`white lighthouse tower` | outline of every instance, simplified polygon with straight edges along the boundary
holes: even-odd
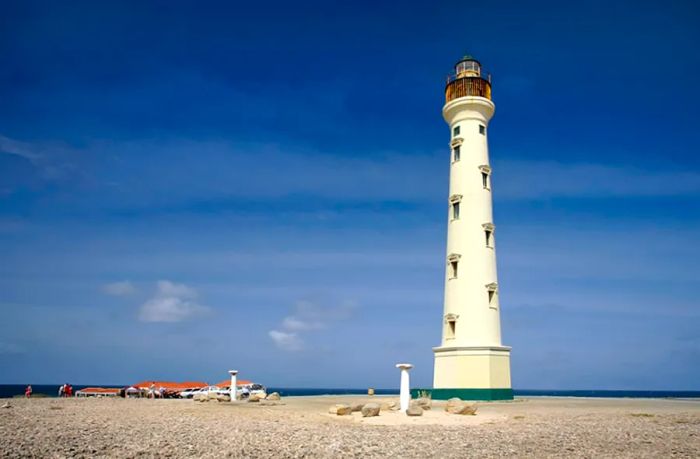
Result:
[[[475,400],[512,399],[510,374],[510,347],[502,346],[500,328],[499,286],[497,279],[495,226],[492,213],[491,169],[488,151],[488,125],[496,107],[491,99],[491,81],[482,75],[480,63],[471,56],[465,56],[455,65],[455,73],[449,76],[445,91],[446,102],[442,111],[451,133],[450,150],[450,176],[448,206],[448,222],[444,308],[441,346],[433,348],[435,359],[432,398],[443,399],[454,397]]]

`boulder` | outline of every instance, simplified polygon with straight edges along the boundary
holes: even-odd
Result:
[[[406,411],[406,415],[409,416],[422,416],[424,411],[422,407],[421,406],[416,404],[411,404]]]
[[[477,410],[476,405],[467,403],[460,400],[459,401],[450,403],[446,404],[445,411],[451,414],[464,415],[475,415]]]
[[[204,402],[208,401],[208,397],[207,394],[200,393],[193,395],[193,400],[199,402]]]
[[[380,408],[382,411],[386,411],[390,410],[394,411],[399,409],[400,407],[398,403],[395,401],[391,400],[389,401],[385,401],[381,403]]]
[[[379,404],[375,403],[367,403],[362,407],[361,412],[363,417],[371,417],[378,416],[382,407]]]
[[[418,406],[424,410],[430,410],[432,405],[432,400],[426,397],[422,397],[417,399],[412,402],[413,403]]]
[[[332,406],[329,410],[330,415],[331,414],[335,414],[341,416],[346,415],[350,415],[352,412],[351,407],[347,405],[343,404],[337,404]]]
[[[266,394],[262,393],[260,394],[252,394],[248,397],[248,401],[251,402],[257,402],[266,398]]]
[[[445,411],[450,411],[451,407],[459,405],[463,403],[461,399],[454,397],[456,398],[451,398],[447,400],[445,407]]]
[[[278,401],[281,400],[280,394],[278,392],[274,392],[268,395],[267,394],[266,400],[274,401]]]
[[[354,412],[359,412],[363,409],[361,408],[365,405],[362,403],[354,403],[352,404],[351,405],[351,411]]]
[[[230,402],[231,400],[231,399],[230,395],[224,394],[219,394],[216,399],[219,402]]]

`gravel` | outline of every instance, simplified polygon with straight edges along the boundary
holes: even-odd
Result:
[[[10,400],[11,408],[0,409],[0,457],[273,457],[277,458],[346,457],[462,458],[517,457],[700,457],[700,401],[666,402],[639,404],[610,401],[585,403],[550,400],[533,400],[479,405],[479,415],[493,415],[488,422],[477,425],[367,425],[349,416],[334,417],[327,414],[330,398],[282,399],[282,406],[261,406],[256,404],[200,403],[184,400],[66,399]]]

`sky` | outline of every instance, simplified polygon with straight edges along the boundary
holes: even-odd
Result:
[[[241,377],[277,387],[399,387],[397,362],[413,362],[412,385],[428,387],[432,384],[433,346],[439,346],[443,309],[450,133],[441,115],[445,77],[462,54],[474,54],[492,76],[496,114],[489,126],[503,344],[512,346],[512,382],[515,389],[700,389],[700,162],[699,7],[693,1],[576,2],[354,2],[61,2],[3,1],[0,10],[0,383],[129,384],[143,379],[220,381],[235,367]]]

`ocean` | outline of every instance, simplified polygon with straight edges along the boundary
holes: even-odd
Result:
[[[700,398],[700,391],[687,391],[623,390],[538,390],[514,389],[514,396],[568,397],[628,398]],[[349,388],[345,389],[331,388],[284,388],[268,387],[268,392],[278,392],[283,396],[307,396],[330,395],[367,395],[367,388],[357,389]],[[23,395],[26,385],[0,385],[0,398],[10,398],[17,395]],[[34,394],[42,394],[52,397],[57,397],[59,384],[52,385],[32,385]],[[375,389],[375,395],[398,395],[398,389]],[[74,392],[86,387],[127,387],[127,385],[96,385],[74,385]]]

